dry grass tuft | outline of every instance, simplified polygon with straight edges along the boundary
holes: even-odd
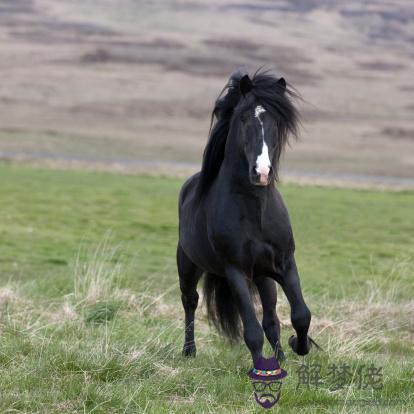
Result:
[[[82,250],[79,251],[75,264],[74,275],[74,292],[75,300],[79,303],[94,304],[102,300],[105,300],[112,296],[114,288],[119,281],[122,273],[122,263],[119,259],[119,248],[110,246],[110,232],[108,232],[101,243],[97,247],[95,251],[91,254],[87,254],[87,260],[81,261]]]
[[[176,395],[174,396],[172,396],[169,400],[171,404],[176,405],[189,404],[193,405],[196,400],[195,394],[189,397],[184,397]]]
[[[398,294],[403,288],[396,280],[391,287],[386,288],[378,284],[371,282],[359,296],[352,299],[344,299],[322,305],[323,311],[318,313],[324,315],[333,315],[329,318],[323,315],[320,319],[316,314],[312,317],[311,334],[314,338],[325,337],[326,351],[336,355],[361,355],[367,347],[373,344],[381,345],[386,352],[386,344],[398,336],[399,340],[413,341],[414,337],[414,301],[410,300],[403,301],[399,299]]]
[[[0,288],[0,308],[7,307],[9,304],[16,303],[22,300],[21,296],[18,294],[17,290],[7,286],[5,287]]]
[[[178,375],[181,371],[179,368],[175,368],[165,364],[166,363],[155,362],[154,365],[161,374],[165,376],[174,377]]]
[[[57,323],[62,322],[66,322],[75,321],[79,319],[79,315],[74,306],[66,296],[64,300],[64,301],[57,311],[55,312],[51,315],[51,319]]]

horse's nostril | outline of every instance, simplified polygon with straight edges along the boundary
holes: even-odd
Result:
[[[273,168],[271,165],[269,168],[269,177],[273,172]]]

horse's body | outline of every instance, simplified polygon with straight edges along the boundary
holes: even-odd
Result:
[[[217,275],[224,275],[226,268],[230,263],[236,264],[250,280],[255,275],[274,277],[283,272],[285,260],[293,254],[294,248],[294,241],[286,207],[278,190],[273,186],[269,186],[264,189],[253,187],[237,187],[230,174],[226,174],[224,169],[217,179],[206,196],[202,205],[196,206],[196,190],[199,179],[199,174],[195,174],[184,184],[180,198],[180,246],[192,262],[205,271]]]
[[[217,119],[204,154],[202,170],[187,180],[179,195],[179,215],[180,223],[177,261],[186,320],[185,324],[186,332],[183,354],[194,355],[196,350],[194,340],[194,314],[198,303],[197,284],[203,273],[206,277],[204,288],[209,316],[220,331],[232,339],[240,337],[240,318],[243,324],[243,335],[254,362],[262,356],[263,330],[279,358],[284,357],[279,342],[280,326],[276,313],[276,280],[282,287],[292,307],[292,324],[298,335],[288,341],[293,350],[302,355],[308,353],[310,344],[307,334],[311,316],[302,296],[294,258],[294,240],[287,210],[280,194],[274,184],[280,154],[289,132],[295,133],[296,121],[296,112],[287,96],[286,85],[283,79],[279,81],[269,75],[256,75],[252,80],[239,72],[232,75],[227,95],[216,103],[214,114]],[[261,326],[257,320],[251,298],[251,288],[255,284],[263,305],[263,321]]]

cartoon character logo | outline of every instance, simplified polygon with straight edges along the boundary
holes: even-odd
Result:
[[[275,357],[269,358],[268,359],[261,357],[256,362],[255,367],[249,371],[248,375],[253,385],[255,398],[256,402],[264,408],[268,409],[274,406],[279,401],[281,392],[282,379],[287,376],[287,372],[280,367],[279,363]]]

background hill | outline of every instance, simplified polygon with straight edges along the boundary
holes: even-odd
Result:
[[[414,58],[414,3],[408,0],[348,2],[322,0],[268,1],[193,1],[74,0],[62,2],[49,0],[2,0],[0,9],[0,157],[5,158],[37,159],[42,161],[117,164],[127,168],[163,168],[172,171],[181,167],[197,168],[208,131],[211,107],[232,70],[243,64],[252,71],[263,65],[282,75],[299,90],[306,102],[301,104],[304,127],[301,140],[288,149],[284,163],[286,171],[308,174],[362,174],[414,178],[414,91],[413,80]]]

